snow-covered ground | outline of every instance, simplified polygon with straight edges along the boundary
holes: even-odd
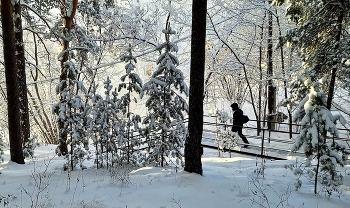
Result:
[[[327,208],[331,207],[344,208],[350,207],[350,165],[344,168],[344,184],[339,188],[343,191],[340,195],[334,194],[329,198],[321,192],[317,195],[313,194],[313,183],[306,178],[302,176],[303,186],[296,192],[294,185],[296,176],[284,166],[296,163],[295,159],[280,161],[274,161],[234,154],[230,159],[228,153],[221,154],[219,158],[216,150],[204,149],[204,154],[202,158],[203,166],[203,176],[186,172],[181,169],[153,167],[147,167],[139,168],[128,173],[120,169],[113,171],[94,168],[93,161],[84,161],[88,169],[70,172],[62,170],[62,166],[65,161],[63,157],[54,156],[55,145],[37,147],[35,159],[26,161],[26,165],[19,165],[8,161],[10,151],[5,151],[5,162],[0,165],[0,206],[9,207],[33,207],[99,207],[144,208],[178,207],[186,208],[251,207],[288,207]]]

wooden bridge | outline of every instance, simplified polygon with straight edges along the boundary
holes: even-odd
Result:
[[[241,154],[265,158],[275,160],[286,160],[288,156],[305,156],[304,152],[300,151],[292,151],[294,140],[293,138],[289,138],[292,133],[294,139],[300,132],[300,125],[292,124],[292,131],[289,131],[289,123],[278,122],[274,122],[276,129],[272,130],[261,127],[259,135],[257,133],[259,129],[254,126],[257,122],[257,120],[251,120],[243,126],[243,133],[247,138],[250,143],[248,148],[223,148],[221,151]],[[205,116],[204,119],[202,143],[203,148],[219,149],[217,144],[215,144],[215,138],[217,133],[217,129],[220,127],[231,130],[232,124],[219,123],[215,117]],[[327,137],[331,140],[345,143],[350,150],[349,138],[350,130],[343,128],[338,128],[339,134],[339,138]],[[239,138],[239,146],[243,146],[240,140]]]

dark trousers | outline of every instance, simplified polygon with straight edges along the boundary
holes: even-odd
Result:
[[[249,144],[248,140],[247,139],[243,134],[242,132],[242,128],[240,127],[238,127],[238,133],[237,131],[238,134],[241,138],[244,143]]]

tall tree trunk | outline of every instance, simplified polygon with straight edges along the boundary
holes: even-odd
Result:
[[[20,0],[16,2],[14,6],[14,12],[16,16],[15,21],[15,29],[16,27],[15,34],[16,54],[16,64],[18,68],[18,82],[19,90],[20,104],[19,102],[20,108],[20,132],[22,140],[22,146],[24,147],[25,143],[29,141],[30,135],[30,125],[29,118],[28,101],[27,92],[26,77],[25,64],[24,47],[23,38],[22,19],[21,4]]]
[[[16,53],[15,36],[13,14],[13,9],[12,5],[11,0],[1,0],[1,14],[2,20],[3,42],[4,57],[5,67],[6,85],[7,89],[8,109],[8,119],[10,146],[11,161],[15,162],[19,164],[24,164],[24,160],[22,146],[21,129],[20,118],[21,120],[20,107],[20,96],[17,76],[18,74],[18,69],[16,63]]]
[[[259,136],[262,130],[261,131],[262,125],[262,118],[266,118],[263,116],[262,115],[262,96],[263,86],[262,82],[259,82],[258,85],[258,101],[257,124],[257,135]],[[259,80],[262,80],[263,78],[262,60],[263,54],[263,46],[264,30],[266,16],[266,12],[265,12],[262,24],[261,25],[260,39],[259,50]]]
[[[69,58],[69,50],[68,52],[69,44],[70,32],[72,28],[73,24],[73,19],[75,15],[77,8],[78,0],[74,0],[70,3],[73,5],[66,5],[66,0],[61,1],[61,8],[60,6],[63,25],[63,29],[62,34],[63,32],[62,45],[62,51],[63,53],[60,61],[61,63],[61,67],[60,82],[68,80],[67,79],[67,73],[64,69],[64,64]],[[67,134],[65,130],[64,132],[64,122],[60,121],[58,124],[59,132],[59,144],[60,152],[64,155],[68,153],[67,142],[66,144],[67,138]],[[63,82],[62,89],[66,89],[66,82]],[[60,96],[60,102],[65,102],[61,94]]]
[[[268,61],[267,66],[268,86],[268,128],[272,130],[273,125],[272,120],[273,122],[273,118],[272,116],[275,112],[275,99],[276,101],[275,94],[275,88],[273,84],[272,78],[273,74],[273,59],[272,61],[273,49],[272,39],[273,31],[273,26],[272,28],[273,18],[272,11],[268,11],[268,38],[267,45],[268,43],[267,57]],[[273,1],[269,1],[270,6],[272,2]]]
[[[283,48],[281,45],[280,49],[281,59],[281,67],[284,80],[284,98],[286,99],[288,98],[287,87],[287,80],[285,71],[284,54]],[[292,122],[292,113],[290,109],[288,108],[287,107],[288,115],[289,135],[289,139],[292,139],[293,135],[292,134],[293,123]],[[280,27],[279,17],[277,16],[276,19],[278,27],[279,33],[279,37],[282,37],[281,26]],[[277,10],[277,8],[275,11],[277,15]]]
[[[328,110],[331,110],[331,106],[333,97],[334,95],[334,91],[336,76],[338,66],[334,67],[333,67],[331,71],[331,78],[328,91],[328,94],[326,106]],[[336,36],[336,43],[334,44],[339,44],[340,39],[341,37],[343,20],[344,18],[344,11],[341,11],[340,15],[338,16],[337,23],[338,24],[337,28],[338,32]]]
[[[203,174],[201,159],[202,152],[201,149],[201,145],[203,126],[203,101],[204,85],[205,63],[205,48],[206,26],[207,0],[193,0],[192,9],[192,26],[191,49],[190,79],[189,102],[189,114],[188,133],[185,144],[185,171],[192,172],[199,174]]]

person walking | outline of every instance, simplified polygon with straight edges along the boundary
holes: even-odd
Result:
[[[242,132],[243,124],[249,121],[249,118],[245,115],[244,115],[242,110],[240,109],[239,108],[237,103],[233,103],[231,106],[231,107],[233,111],[233,119],[232,132],[237,132],[238,134],[241,138],[244,143],[245,143],[244,148],[247,148],[249,143],[247,139],[243,134]]]

